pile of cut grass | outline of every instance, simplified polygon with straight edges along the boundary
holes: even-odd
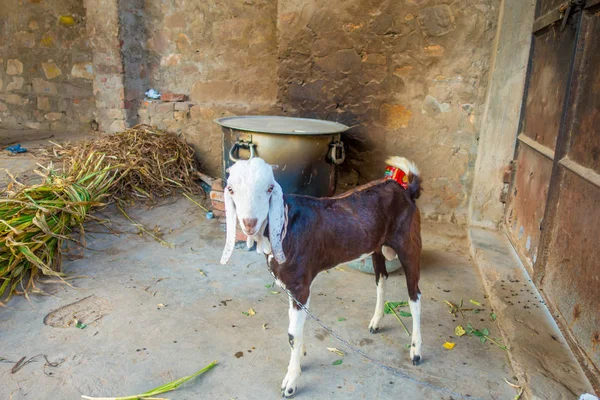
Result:
[[[182,140],[176,136],[148,126],[142,125],[117,134],[90,141],[60,146],[54,151],[64,164],[63,171],[57,171],[51,166],[35,171],[43,177],[43,182],[35,185],[22,185],[14,179],[5,192],[0,194],[0,299],[8,300],[13,295],[39,291],[35,285],[35,279],[41,275],[62,276],[61,267],[65,241],[83,245],[73,234],[75,230],[83,237],[83,222],[92,217],[89,212],[113,202],[129,203],[138,199],[151,203],[171,194],[177,189],[192,192],[200,190],[192,179],[195,169],[192,149]]]

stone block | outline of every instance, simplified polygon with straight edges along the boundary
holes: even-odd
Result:
[[[63,114],[58,112],[53,112],[45,114],[44,118],[49,121],[55,121],[60,120],[63,116]]]
[[[188,111],[174,111],[174,117],[176,121],[181,121],[186,119],[188,115]]]
[[[24,78],[22,77],[15,76],[12,78],[12,82],[8,83],[6,87],[7,92],[8,91],[21,90],[23,87],[24,82]]]
[[[45,63],[41,63],[43,71],[47,79],[52,79],[62,75],[62,72],[54,62],[49,62]]]
[[[160,63],[161,66],[176,66],[180,64],[182,58],[181,54],[176,53],[172,53],[162,57]]]
[[[5,102],[9,104],[16,105],[21,105],[23,104],[21,96],[14,94],[5,94],[0,97],[4,102]]]
[[[51,109],[50,99],[46,97],[37,97],[37,109],[46,111],[50,111]]]
[[[38,130],[41,128],[41,123],[39,122],[25,122],[25,126],[31,129]]]
[[[40,78],[33,78],[32,82],[33,84],[33,88],[35,93],[48,94],[57,94],[57,88],[55,84],[51,82],[48,82]]]
[[[154,113],[159,114],[169,114],[171,117],[174,110],[174,104],[169,102],[164,102],[166,103],[156,103],[154,110]]]
[[[89,80],[93,80],[94,77],[92,64],[89,62],[79,62],[81,63],[76,63],[72,66],[71,73],[72,77],[81,78]]]
[[[417,20],[419,27],[425,36],[436,37],[442,36],[454,30],[455,28],[455,19],[449,5],[441,4],[420,10],[417,17]]]
[[[6,104],[5,104],[1,102],[0,103],[0,112],[4,112],[7,111],[8,108],[7,108]]]
[[[9,75],[21,75],[23,72],[23,64],[20,60],[16,59],[8,59],[6,73]]]
[[[114,120],[110,125],[107,131],[109,133],[115,133],[124,131],[126,129],[126,125],[124,120]]]
[[[213,119],[215,113],[214,109],[211,108],[198,105],[194,105],[190,110],[190,115],[192,119],[196,119],[209,120]]]
[[[190,107],[194,104],[193,103],[185,101],[181,101],[183,102],[176,102],[174,105],[174,110],[177,111],[189,111]]]

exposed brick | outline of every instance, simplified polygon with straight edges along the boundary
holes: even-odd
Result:
[[[170,92],[166,92],[161,94],[161,99],[162,101],[171,102],[185,102],[187,99],[187,95],[183,94],[178,94]]]
[[[224,202],[224,192],[222,191],[211,190],[210,195],[210,199],[213,200],[217,200],[221,202]]]
[[[216,200],[212,200],[211,202],[211,206],[213,210],[216,210],[225,211],[225,203],[221,201]]]
[[[224,191],[224,183],[223,179],[219,178],[213,180],[211,187],[214,191]]]
[[[236,229],[236,242],[246,242],[247,240],[247,236],[242,232],[238,229],[237,231]]]

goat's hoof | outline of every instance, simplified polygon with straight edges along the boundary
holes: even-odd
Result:
[[[297,392],[297,387],[288,387],[290,388],[283,387],[282,390],[282,398],[293,398]]]
[[[421,360],[421,356],[419,355],[414,355],[412,358],[412,362],[413,366],[416,366],[420,364]]]
[[[375,328],[371,327],[370,326],[369,331],[372,335],[373,334],[377,333],[379,329],[379,327]]]

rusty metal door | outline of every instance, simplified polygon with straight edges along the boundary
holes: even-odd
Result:
[[[505,226],[508,236],[530,272],[594,386],[600,388],[600,0],[537,0],[529,69],[513,169],[513,175],[505,216]]]

